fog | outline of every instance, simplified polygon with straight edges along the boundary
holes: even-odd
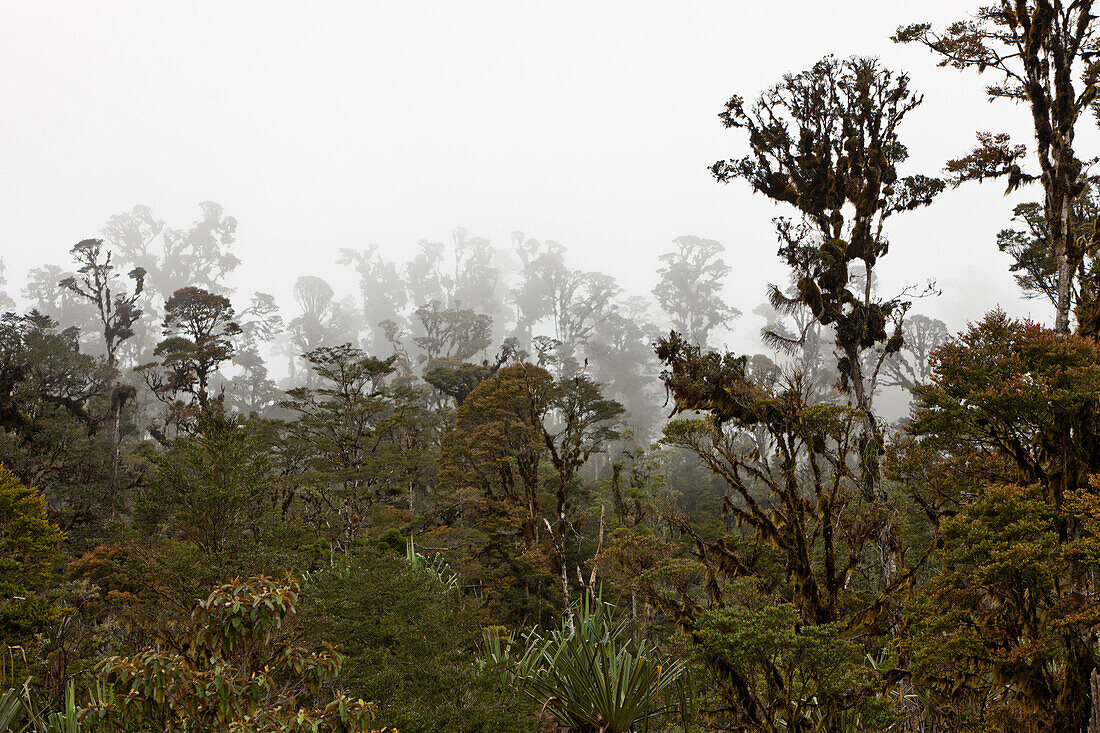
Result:
[[[690,234],[722,241],[732,268],[725,298],[746,314],[763,299],[764,283],[784,280],[769,219],[778,211],[742,186],[715,184],[706,166],[738,152],[744,142],[715,118],[731,93],[752,96],[785,73],[804,68],[826,53],[878,55],[891,68],[907,70],[927,100],[907,124],[912,169],[934,174],[972,144],[971,130],[1027,130],[1025,110],[985,102],[980,79],[938,67],[919,49],[893,45],[888,37],[903,21],[952,19],[957,2],[922,3],[870,2],[695,3],[673,11],[664,3],[233,3],[8,3],[0,27],[1,92],[7,112],[0,121],[5,164],[0,172],[0,247],[13,295],[28,269],[46,262],[66,264],[69,246],[100,231],[109,217],[142,203],[176,227],[195,220],[199,201],[214,200],[239,222],[235,252],[242,262],[230,281],[241,293],[269,289],[286,305],[298,274],[316,274],[331,280],[340,295],[354,293],[355,276],[335,264],[338,248],[377,245],[391,258],[404,259],[419,240],[445,241],[458,226],[506,251],[512,231],[565,244],[573,267],[611,273],[632,293],[647,294],[655,281],[656,260],[676,236]],[[893,221],[891,254],[879,269],[884,291],[935,278],[944,294],[917,307],[957,328],[997,303],[1014,313],[1049,319],[1046,303],[1022,301],[993,239],[1012,211],[999,182],[948,192],[935,206]],[[730,345],[751,349],[760,320],[747,314],[734,324]]]

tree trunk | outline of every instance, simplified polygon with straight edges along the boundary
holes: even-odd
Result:
[[[112,460],[109,477],[108,490],[108,508],[110,517],[114,518],[117,502],[117,490],[118,468],[120,460],[120,445],[121,441],[120,430],[122,402],[122,395],[116,385],[113,396],[114,410],[112,440]]]
[[[1058,224],[1057,228],[1051,228],[1054,250],[1057,263],[1057,296],[1055,326],[1057,332],[1065,334],[1070,333],[1071,287],[1075,269],[1071,252],[1071,202],[1068,193],[1063,192],[1057,212]]]
[[[1095,669],[1091,672],[1090,683],[1090,697],[1091,709],[1089,721],[1087,729],[1087,733],[1100,733],[1100,707],[1097,703],[1100,698],[1100,676]]]

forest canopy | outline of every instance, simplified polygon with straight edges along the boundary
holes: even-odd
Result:
[[[0,408],[0,731],[438,732],[953,731],[1100,731],[1100,216],[1095,149],[1100,22],[1090,1],[1007,0],[962,11],[956,23],[901,25],[892,40],[928,50],[927,62],[988,81],[987,96],[1029,131],[1024,139],[953,121],[977,146],[926,171],[909,154],[915,114],[936,89],[918,90],[907,72],[841,49],[760,89],[715,89],[715,126],[730,131],[728,158],[693,162],[733,196],[755,194],[774,206],[774,239],[726,244],[698,233],[677,235],[651,263],[657,284],[643,293],[605,272],[582,269],[564,244],[518,232],[502,243],[457,227],[446,242],[423,240],[397,260],[380,247],[342,247],[333,259],[354,288],[287,266],[285,283],[235,288],[246,221],[205,200],[190,224],[164,221],[148,205],[113,214],[69,248],[67,260],[36,265],[18,282],[1,267]],[[983,241],[957,244],[1003,253],[1022,296],[1050,303],[1051,322],[1013,318],[994,304],[956,333],[926,309],[935,284],[887,292],[880,282],[897,250],[890,237],[964,188],[982,184],[1029,197]],[[783,281],[758,283],[759,349],[732,351],[727,343],[743,314],[728,301],[727,279],[746,259],[780,264]]]

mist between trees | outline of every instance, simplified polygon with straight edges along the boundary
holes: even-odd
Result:
[[[459,364],[487,365],[528,360],[562,375],[586,374],[628,409],[626,422],[640,440],[655,440],[667,414],[653,344],[671,328],[704,346],[718,348],[743,314],[723,300],[723,288],[730,269],[722,243],[690,234],[676,238],[653,265],[660,280],[650,294],[627,293],[610,274],[573,269],[565,246],[514,232],[512,241],[500,247],[459,227],[447,243],[422,240],[405,263],[384,258],[378,247],[339,250],[337,264],[357,274],[358,292],[339,294],[322,277],[301,274],[292,281],[292,302],[279,303],[271,293],[238,291],[228,285],[241,262],[234,253],[238,222],[210,201],[199,204],[199,218],[185,228],[171,228],[144,205],[110,217],[95,238],[75,248],[69,261],[32,268],[19,286],[0,275],[11,294],[0,292],[0,306],[15,311],[18,296],[22,312],[49,316],[61,331],[75,327],[82,353],[106,356],[128,371],[136,370],[153,394],[166,392],[149,366],[162,360],[166,337],[188,336],[169,313],[174,295],[183,288],[192,302],[175,301],[176,308],[205,309],[202,316],[226,322],[208,324],[224,338],[205,365],[188,376],[197,385],[179,384],[171,391],[197,396],[214,394],[235,410],[272,417],[288,389],[316,382],[305,355],[318,347],[350,344],[380,358],[395,355],[399,374],[427,381],[438,390],[437,402],[454,406],[457,398],[437,382]],[[815,387],[826,394],[837,380],[829,334],[803,312],[783,313],[767,301],[762,287],[760,304],[753,312],[765,323],[758,361],[807,370]],[[905,348],[888,362],[882,387],[907,389],[925,376],[928,353],[948,336],[944,323],[914,314]],[[109,280],[137,270],[143,272],[125,337],[106,342],[97,286],[112,292]],[[773,338],[775,334],[807,341],[796,355]],[[75,286],[90,272],[93,278],[80,290]]]
[[[761,350],[748,355],[717,348],[740,314],[721,297],[730,266],[721,243],[688,234],[668,243],[652,293],[626,293],[609,274],[574,270],[565,246],[520,234],[496,244],[458,228],[448,243],[423,242],[406,262],[388,261],[377,248],[341,250],[338,263],[358,274],[359,291],[340,296],[319,276],[296,277],[292,302],[228,287],[238,222],[214,202],[201,203],[196,223],[176,230],[139,205],[72,247],[70,261],[32,269],[0,324],[0,652],[8,692],[0,697],[0,726],[17,730],[440,731],[1100,731],[1100,373],[1097,185],[1073,132],[1093,122],[1100,56],[1091,4],[1036,1],[992,6],[940,32],[923,23],[898,29],[896,42],[922,44],[945,66],[996,74],[989,96],[1023,111],[1034,124],[1034,145],[980,131],[975,150],[931,173],[909,169],[905,119],[923,100],[906,75],[869,58],[829,56],[748,99],[731,96],[718,121],[744,135],[734,157],[712,164],[713,177],[776,202],[778,251],[790,279],[761,287]],[[1007,254],[1023,294],[1051,301],[1054,324],[1017,321],[995,309],[957,334],[918,311],[932,284],[884,294],[875,277],[904,215],[987,178],[1036,191],[990,245]],[[884,418],[883,400],[912,399],[900,420]]]

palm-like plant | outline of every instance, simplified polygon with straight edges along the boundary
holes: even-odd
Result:
[[[601,602],[589,603],[587,598],[572,621],[564,620],[560,628],[544,634],[532,631],[527,637],[527,648],[517,665],[517,677],[527,693],[543,704],[545,710],[570,731],[577,733],[628,733],[652,717],[671,712],[674,706],[662,704],[668,693],[683,671],[683,663],[661,661],[654,647],[645,641],[635,641],[629,637],[624,624],[613,619],[607,607]]]

